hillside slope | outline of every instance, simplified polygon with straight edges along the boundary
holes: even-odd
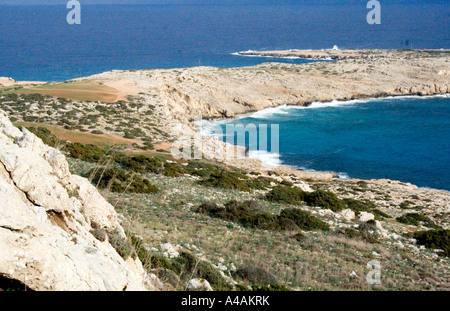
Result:
[[[123,259],[109,242],[113,240],[127,240],[113,207],[97,191],[87,179],[71,174],[65,158],[58,150],[47,146],[41,140],[25,129],[19,130],[11,124],[4,112],[0,111],[0,281],[0,289],[63,290],[156,290],[157,279],[145,272],[139,260]]]

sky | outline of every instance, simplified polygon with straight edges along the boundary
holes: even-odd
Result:
[[[79,0],[80,4],[157,4],[335,4],[348,4],[352,3],[357,4],[365,3],[365,0]],[[57,4],[65,5],[69,0],[0,0],[0,4],[21,4],[19,5],[28,4],[34,5]],[[380,3],[399,4],[429,3],[434,4],[448,4],[448,0],[379,0]]]

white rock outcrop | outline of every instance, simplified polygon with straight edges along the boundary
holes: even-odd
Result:
[[[213,289],[207,280],[198,278],[197,278],[189,281],[186,290],[189,291],[213,291]]]
[[[163,253],[165,257],[171,258],[175,258],[179,256],[179,253],[174,246],[170,243],[166,243],[161,245],[161,250]]]
[[[59,150],[47,146],[37,137],[25,129],[19,130],[12,125],[4,112],[0,110],[0,278],[18,281],[26,285],[29,289],[42,291],[47,290],[103,291],[128,290],[155,290],[160,284],[153,275],[147,275],[139,260],[124,260],[116,251],[107,239],[100,241],[91,232],[93,226],[108,233],[114,232],[125,239],[124,231],[117,220],[117,215],[114,209],[86,179],[71,174],[64,156]]]
[[[10,86],[14,84],[15,82],[12,78],[6,77],[0,77],[0,86]]]
[[[356,215],[355,216],[355,212],[350,209],[345,209],[338,213],[346,220],[349,221],[355,219]]]
[[[375,216],[371,213],[365,212],[361,212],[358,219],[362,222],[366,222],[370,220],[374,220],[375,218]]]

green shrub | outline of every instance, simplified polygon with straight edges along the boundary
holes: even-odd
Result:
[[[122,193],[122,192],[139,193],[154,193],[160,191],[155,185],[151,183],[149,179],[142,175],[133,172],[129,172],[122,169],[114,168],[109,169],[101,169],[96,171],[92,170],[84,176],[87,177],[91,177],[94,184],[97,185],[100,189],[104,189],[108,188],[110,191]]]
[[[396,219],[399,222],[404,224],[418,226],[422,224],[430,228],[439,229],[440,227],[435,224],[432,220],[425,216],[417,213],[408,213],[408,214],[401,216]]]
[[[231,201],[225,204],[225,209],[222,216],[226,217],[229,220],[236,222],[240,221],[245,222],[251,222],[256,215],[258,215],[248,204],[235,201]]]
[[[311,215],[307,212],[300,210],[301,209],[288,208],[281,211],[280,218],[282,219],[284,218],[292,220],[300,229],[308,231],[313,230],[320,230],[327,231],[330,229],[328,224],[322,221],[316,217]]]
[[[168,259],[162,256],[158,255],[153,255],[151,256],[150,257],[150,262],[149,267],[150,265],[151,269],[155,269],[160,268],[169,270],[174,271],[175,269],[171,263]],[[148,264],[148,259],[144,261],[141,261],[146,264]]]
[[[376,205],[372,202],[368,200],[361,201],[361,200],[352,199],[348,198],[349,199],[343,199],[343,203],[347,205],[348,208],[357,213],[362,212],[366,212],[371,211],[376,208]]]
[[[265,199],[269,201],[276,202],[286,203],[291,204],[298,204],[302,203],[305,197],[305,192],[299,188],[294,187],[282,186],[281,185],[273,188],[270,192],[266,194]]]
[[[246,286],[242,284],[238,284],[240,283],[236,284],[235,285],[235,289],[233,289],[237,292],[247,292],[252,291],[252,288],[251,287],[249,288]]]
[[[412,209],[414,207],[414,203],[410,201],[407,200],[403,202],[398,206],[402,209]]]
[[[292,238],[299,242],[301,242],[305,240],[306,238],[306,237],[303,233],[300,232],[296,233],[296,234],[292,236]]]
[[[194,160],[189,162],[187,166],[185,168],[185,172],[193,176],[197,176],[205,178],[209,177],[211,173],[216,172],[223,169],[223,168],[216,164],[211,163],[209,162],[198,160]]]
[[[164,166],[164,170],[162,171],[163,175],[170,177],[179,177],[184,175],[184,171],[182,166],[178,163],[165,163]]]
[[[106,152],[100,148],[95,145],[89,144],[88,145],[79,143],[68,143],[64,146],[63,150],[68,152],[70,157],[74,158],[81,159],[88,162],[97,162],[106,156]]]
[[[344,202],[340,199],[333,193],[328,191],[318,190],[311,193],[305,192],[299,188],[286,186],[284,185],[280,185],[273,188],[270,192],[266,194],[265,199],[274,202],[279,202],[298,205],[304,202],[311,206],[316,206],[325,208],[330,209],[335,212],[343,210],[345,206]]]
[[[342,236],[346,238],[363,240],[364,241],[370,243],[377,243],[379,242],[376,236],[375,236],[367,231],[368,230],[349,228],[342,228],[344,229],[340,229],[333,233],[336,235],[341,236]]]
[[[213,216],[217,215],[224,209],[220,207],[215,203],[209,202],[205,202],[204,204],[203,202],[197,210],[198,213],[207,214]]]
[[[328,191],[320,190],[310,193],[306,193],[304,200],[308,205],[313,206],[317,206],[332,210],[333,212],[337,212],[345,209],[345,205],[342,200],[337,197],[334,193]]]
[[[291,187],[295,185],[291,182],[284,180],[279,184],[282,185],[288,186]]]
[[[250,188],[245,180],[241,180],[239,175],[236,173],[223,170],[218,170],[220,171],[211,172],[208,177],[200,181],[200,184],[205,186],[219,188],[236,190],[250,192]]]
[[[21,94],[22,98],[26,101],[31,102],[38,102],[46,100],[44,99],[46,98],[42,95],[38,93],[34,93],[32,94]]]
[[[419,231],[415,232],[413,236],[417,241],[417,243],[425,246],[432,249],[440,249],[444,251],[443,253],[438,253],[445,256],[450,257],[450,230],[446,229],[437,229],[439,230]]]
[[[377,219],[392,218],[391,216],[383,212],[378,209],[375,209],[371,211],[375,216]]]
[[[362,188],[366,188],[368,187],[368,183],[365,181],[358,181],[357,184],[359,186]]]
[[[142,155],[128,156],[122,154],[116,155],[116,162],[120,165],[125,169],[134,171],[135,172],[143,174],[146,173],[152,173],[159,174],[164,168],[164,162],[158,158],[154,157],[150,157]]]
[[[236,279],[249,282],[255,284],[269,284],[276,283],[277,281],[274,275],[264,269],[258,267],[252,266],[248,266],[241,268],[234,272],[233,275]]]
[[[226,220],[238,223],[247,228],[255,228],[265,230],[277,231],[294,230],[302,229],[303,230],[329,230],[329,226],[322,221],[306,212],[296,209],[286,209],[282,211],[280,215],[275,215],[270,213],[260,212],[253,207],[253,201],[240,202],[234,201],[229,201],[223,209],[214,203],[203,203],[197,210],[197,212],[208,214],[209,216]]]
[[[146,150],[153,150],[155,147],[151,141],[145,141],[144,144]],[[157,151],[159,152],[158,149]],[[168,153],[170,152],[165,152]]]
[[[277,180],[269,177],[264,177],[260,176],[258,177],[253,179],[249,179],[247,182],[249,188],[259,190],[265,190],[271,186],[271,183],[276,183],[277,185],[278,181]]]
[[[238,223],[247,228],[257,228],[265,230],[270,230],[277,231],[282,230],[278,216],[268,213],[264,213],[258,212],[251,207],[252,201],[243,202],[230,201],[222,208],[213,203],[205,203],[201,205],[197,211],[201,213],[205,213],[212,217],[214,217]]]

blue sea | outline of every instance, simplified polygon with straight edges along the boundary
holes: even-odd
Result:
[[[251,150],[250,155],[267,163],[288,165],[307,170],[336,172],[341,178],[379,179],[385,178],[412,183],[419,186],[439,189],[450,190],[450,95],[424,97],[401,97],[369,100],[337,101],[326,103],[317,102],[308,107],[284,106],[262,110],[236,119],[232,121],[206,123],[204,129],[206,134],[215,125],[221,126],[225,134],[227,124],[241,124],[250,130],[246,139],[245,146]],[[269,147],[265,150],[258,145],[257,140],[252,144],[249,138],[252,133],[259,135],[260,129],[267,133]],[[273,125],[279,125],[279,149],[275,154],[271,148],[271,129]],[[236,132],[228,136],[222,135],[223,140],[237,143]],[[259,125],[267,123],[267,130]],[[254,123],[255,127],[247,126]]]
[[[412,0],[400,5],[393,5],[400,0],[382,1],[381,25],[369,25],[365,19],[369,11],[366,7],[367,1],[355,1],[359,4],[345,5],[137,5],[85,5],[81,2],[81,25],[69,25],[66,21],[66,1],[61,1],[62,5],[44,6],[14,6],[0,5],[0,76],[7,76],[19,80],[42,80],[46,81],[65,80],[116,69],[138,69],[204,66],[232,67],[254,65],[269,60],[236,56],[231,53],[250,50],[297,49],[328,49],[336,45],[340,48],[384,48],[388,49],[411,48],[450,48],[450,7],[447,1],[431,1],[438,4],[426,4],[414,5]],[[283,60],[276,61],[303,62],[300,60]]]
[[[145,69],[202,66],[232,67],[249,66],[269,61],[301,63],[309,60],[238,56],[236,52],[250,50],[301,49],[329,49],[336,45],[340,48],[427,49],[450,49],[450,7],[447,1],[430,1],[419,4],[415,1],[404,1],[400,4],[396,1],[382,1],[382,25],[369,25],[366,21],[367,1],[353,1],[351,5],[326,4],[316,5],[84,5],[82,0],[81,25],[68,25],[66,21],[66,0],[61,5],[45,6],[23,6],[0,5],[0,76],[12,77],[16,80],[45,81],[60,81],[99,73],[116,69]],[[450,190],[449,158],[450,126],[450,98],[411,98],[379,100],[305,109],[281,107],[278,113],[263,111],[261,120],[256,116],[240,119],[234,122],[280,123],[280,159],[283,163],[308,169],[333,171],[345,176],[360,178],[391,178],[423,186]]]

